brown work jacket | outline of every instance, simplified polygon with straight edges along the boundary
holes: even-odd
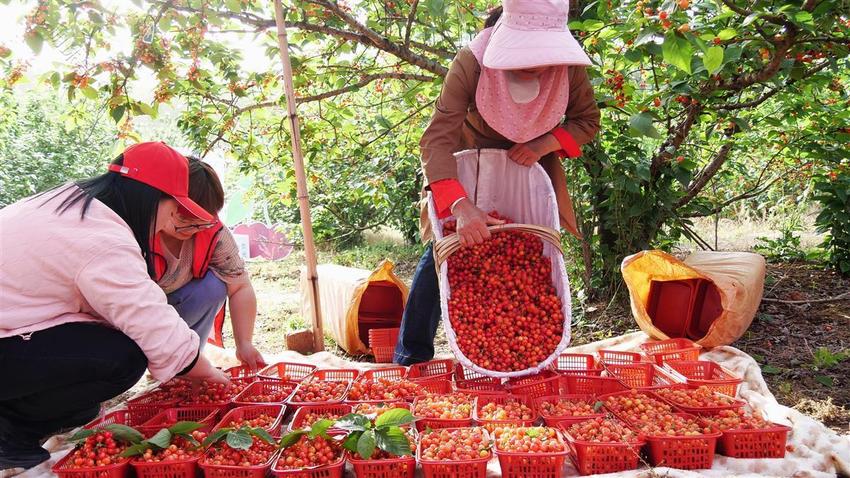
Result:
[[[425,178],[425,186],[420,204],[420,231],[423,242],[430,241],[432,237],[425,193],[427,185],[443,179],[457,179],[457,165],[453,153],[467,149],[492,148],[508,149],[514,144],[489,126],[480,115],[475,103],[475,96],[481,68],[473,53],[468,47],[463,47],[455,57],[447,74],[430,123],[420,140],[421,160]],[[580,66],[569,66],[569,100],[562,123],[556,126],[565,128],[580,146],[590,141],[599,130],[600,114],[594,98],[594,93],[584,67]],[[580,238],[575,215],[567,188],[565,172],[556,154],[549,154],[540,159],[540,163],[552,181],[559,209],[561,226]]]

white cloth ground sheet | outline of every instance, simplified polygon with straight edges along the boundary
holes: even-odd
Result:
[[[674,478],[705,477],[754,477],[761,476],[807,478],[833,477],[839,474],[850,477],[850,434],[840,435],[813,419],[797,411],[779,404],[767,387],[757,363],[748,355],[732,347],[718,347],[704,354],[702,358],[716,361],[744,378],[739,394],[752,408],[763,412],[769,420],[791,426],[793,430],[789,434],[789,450],[784,459],[737,459],[716,455],[713,468],[709,470],[687,471],[659,467],[652,470],[646,469],[595,476],[606,477],[669,477]],[[355,368],[363,370],[380,367],[379,364],[350,362],[327,352],[306,356],[288,351],[266,357],[269,362],[282,361],[309,363],[325,368]],[[569,349],[568,352],[590,353],[601,348],[620,350],[635,350],[648,338],[642,331]],[[60,435],[50,439],[45,445],[53,454],[49,461],[20,475],[24,478],[53,476],[49,468],[72,447],[64,439],[69,435]],[[219,366],[230,366],[238,364],[232,352],[208,346],[205,354]],[[500,476],[498,460],[494,457],[488,465],[488,478]],[[579,476],[567,459],[564,472],[565,477]],[[350,464],[346,473],[347,477],[354,477]],[[418,468],[416,477],[422,477],[422,471]]]

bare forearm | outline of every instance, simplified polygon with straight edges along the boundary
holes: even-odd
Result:
[[[247,283],[238,288],[229,298],[230,302],[230,312],[233,329],[234,337],[237,347],[246,344],[250,345],[252,341],[255,322],[257,311],[257,302],[255,293],[251,284]]]

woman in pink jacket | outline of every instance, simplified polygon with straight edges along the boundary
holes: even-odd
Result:
[[[179,374],[193,380],[227,381],[226,377],[199,354],[199,338],[167,302],[164,292],[153,280],[152,236],[175,222],[178,213],[211,222],[215,218],[188,197],[188,160],[163,142],[132,145],[110,165],[106,174],[28,198],[0,210],[0,424],[0,470],[32,467],[49,458],[39,440],[62,428],[84,424],[98,414],[101,403],[131,388],[148,368],[155,379],[164,382]]]

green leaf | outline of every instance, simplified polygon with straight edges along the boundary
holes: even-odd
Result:
[[[693,54],[693,47],[685,38],[673,32],[671,32],[666,35],[662,48],[663,57],[666,62],[684,71],[689,74],[692,72],[691,67],[691,61]]]
[[[356,431],[350,433],[343,443],[343,448],[355,453],[357,452],[357,444],[360,437],[364,432],[360,431]]]
[[[357,443],[357,453],[362,457],[366,459],[370,459],[376,448],[375,430],[367,430],[362,434]]]
[[[96,100],[98,98],[98,94],[97,90],[96,90],[90,86],[86,86],[86,87],[80,89],[84,96],[90,99]]]
[[[593,406],[594,413],[595,412],[599,412],[602,408],[604,406],[604,402],[600,401],[596,401]]]
[[[203,427],[204,425],[200,423],[192,421],[179,421],[167,429],[172,433],[176,435],[181,434],[187,434],[199,429]]]
[[[110,111],[110,115],[117,124],[123,117],[126,109],[124,105],[119,105],[114,108]]]
[[[131,427],[120,424],[108,424],[101,429],[111,432],[116,439],[130,444],[134,444],[138,443],[144,439],[143,435],[138,431]]]
[[[798,11],[794,16],[795,21],[799,23],[811,23],[813,22],[813,18],[812,14],[806,11]]]
[[[207,436],[202,445],[206,447],[210,445],[219,441],[229,433],[232,429],[228,428],[224,428],[218,430]]]
[[[642,135],[657,139],[661,138],[660,134],[653,125],[653,119],[652,115],[646,112],[643,112],[632,115],[629,121],[629,124],[631,128]]]
[[[334,421],[326,419],[322,419],[314,423],[310,428],[308,435],[310,439],[314,438],[318,436],[326,436],[326,432],[330,427],[334,425]]]
[[[192,435],[183,433],[178,433],[173,435],[181,437],[190,443],[194,446],[197,447],[201,445],[201,443],[196,440]]]
[[[227,432],[226,439],[227,445],[234,449],[247,450],[250,448],[253,443],[253,439],[249,433],[243,429]]]
[[[768,374],[778,374],[782,372],[783,371],[779,368],[775,366],[769,364],[762,366],[762,372]]]
[[[229,10],[233,12],[237,12],[241,11],[241,4],[239,0],[225,0],[225,4],[228,9]]]
[[[149,445],[145,442],[137,444],[127,447],[125,451],[120,454],[121,457],[127,457],[139,455],[143,454],[145,450],[149,449]]]
[[[298,430],[290,432],[282,437],[279,443],[279,447],[284,449],[289,447],[296,443],[306,432],[305,430]]]
[[[727,28],[722,30],[717,34],[717,38],[719,38],[722,40],[728,40],[737,36],[737,31],[733,29],[729,28]]]
[[[160,429],[154,436],[144,441],[155,446],[163,449],[168,447],[171,443],[172,437],[172,433],[167,429]]]
[[[274,439],[265,429],[261,428],[248,428],[247,431],[250,434],[270,444],[274,444],[275,443]]]
[[[72,442],[76,442],[85,440],[88,437],[95,434],[95,431],[91,429],[80,429],[69,438],[68,440]]]
[[[713,46],[708,48],[703,57],[703,63],[709,74],[716,74],[722,67],[723,63],[724,51],[722,47],[718,46]]]
[[[394,408],[384,412],[375,419],[375,427],[390,426],[399,426],[411,423],[416,420],[415,418],[408,409],[400,408]]]
[[[25,35],[25,40],[27,44],[36,55],[40,54],[43,46],[44,40],[40,32],[36,31],[32,31],[29,35]]]
[[[344,416],[337,420],[335,424],[336,428],[348,431],[364,431],[370,427],[371,421],[366,417],[362,415],[352,413]]]
[[[389,428],[383,428],[376,430],[375,434],[376,444],[379,448],[395,456],[408,456],[413,454],[405,431],[397,427],[391,427]]]
[[[819,383],[828,387],[833,387],[834,385],[834,379],[831,377],[823,375],[817,375],[816,377],[815,375],[815,380]]]

